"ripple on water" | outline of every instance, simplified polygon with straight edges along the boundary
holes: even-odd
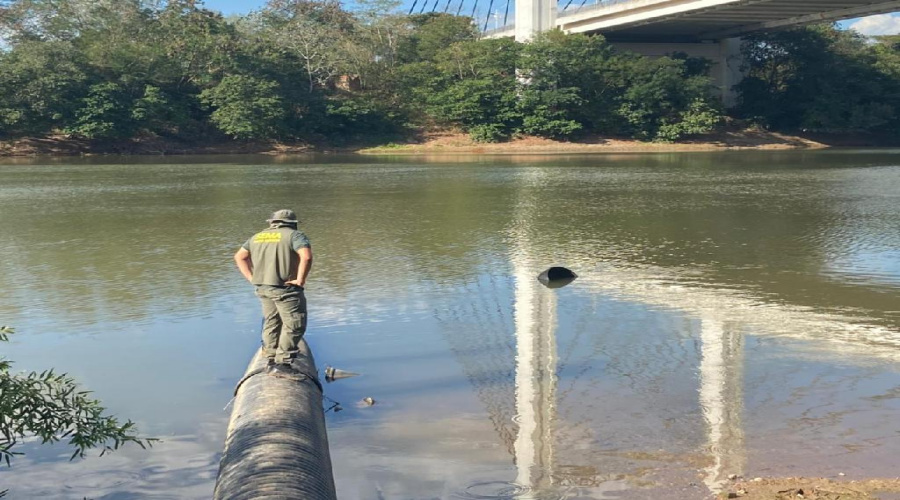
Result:
[[[66,481],[67,488],[87,491],[93,490],[121,488],[127,485],[139,483],[143,478],[141,474],[136,471],[96,471],[92,472],[85,472]]]
[[[543,500],[564,500],[572,497],[573,489],[569,487],[560,488],[558,485],[545,487],[535,487],[521,484],[512,481],[492,480],[482,480],[474,482],[461,491],[456,493],[453,497],[465,500],[507,500],[520,499]],[[550,471],[545,469],[544,472],[550,475]]]
[[[512,482],[502,481],[482,481],[471,485],[457,495],[458,498],[484,500],[499,500],[521,498],[532,493],[532,488]]]

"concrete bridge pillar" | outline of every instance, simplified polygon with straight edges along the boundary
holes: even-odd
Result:
[[[515,5],[515,40],[518,42],[526,42],[532,39],[535,34],[554,29],[556,25],[557,11],[558,0],[516,0]]]
[[[715,69],[720,74],[712,76],[721,89],[723,103],[727,109],[733,107],[737,104],[737,94],[733,87],[742,81],[745,75],[742,67],[744,62],[741,50],[742,39],[738,38],[727,38],[719,41],[720,54]]]

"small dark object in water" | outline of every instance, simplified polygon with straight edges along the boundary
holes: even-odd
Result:
[[[326,382],[330,383],[343,378],[348,378],[360,375],[357,373],[351,372],[339,369],[329,366],[327,366],[325,370],[325,378]]]
[[[577,275],[572,271],[564,267],[552,267],[538,275],[538,280],[543,284],[549,288],[560,288],[566,286],[577,278]]]

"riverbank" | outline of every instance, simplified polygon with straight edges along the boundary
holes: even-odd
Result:
[[[809,138],[752,129],[724,131],[674,143],[645,142],[632,139],[594,136],[577,141],[561,141],[537,137],[522,137],[499,143],[481,143],[473,141],[466,133],[440,131],[424,135],[419,142],[396,144],[360,149],[359,153],[370,154],[469,153],[480,154],[545,153],[625,153],[738,150],[767,150],[820,149],[830,147],[828,143]]]
[[[338,145],[322,143],[256,142],[223,141],[198,144],[181,142],[157,137],[143,137],[127,140],[96,142],[59,135],[44,137],[31,137],[0,141],[0,157],[121,155],[210,155],[253,154],[284,155],[308,153],[355,153],[381,155],[388,154],[513,154],[526,153],[547,154],[688,152],[740,150],[780,150],[819,149],[833,147],[886,147],[899,145],[888,138],[869,136],[833,136],[793,135],[754,129],[728,129],[718,132],[675,143],[644,142],[631,139],[594,136],[575,141],[561,141],[536,137],[522,137],[499,143],[478,143],[463,132],[441,130],[421,133],[414,137],[381,145],[360,142]]]
[[[183,155],[280,154],[296,154],[316,151],[315,147],[308,144],[286,144],[271,142],[242,142],[234,141],[202,143],[204,144],[188,143],[155,137],[146,137],[100,142],[74,138],[61,135],[44,137],[29,137],[0,141],[0,157],[66,156],[123,155]]]
[[[795,500],[799,499],[812,500],[880,499],[884,500],[900,498],[900,479],[843,480],[839,481],[821,478],[790,478],[768,479],[757,478],[752,480],[742,480],[734,483],[724,492],[717,496],[717,500],[736,498],[747,500]]]

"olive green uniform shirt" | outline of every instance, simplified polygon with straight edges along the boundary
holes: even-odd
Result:
[[[252,285],[285,286],[285,282],[297,279],[296,275],[299,264],[298,250],[311,247],[310,242],[305,234],[289,226],[284,225],[264,230],[254,235],[241,246],[249,251],[252,265]]]

